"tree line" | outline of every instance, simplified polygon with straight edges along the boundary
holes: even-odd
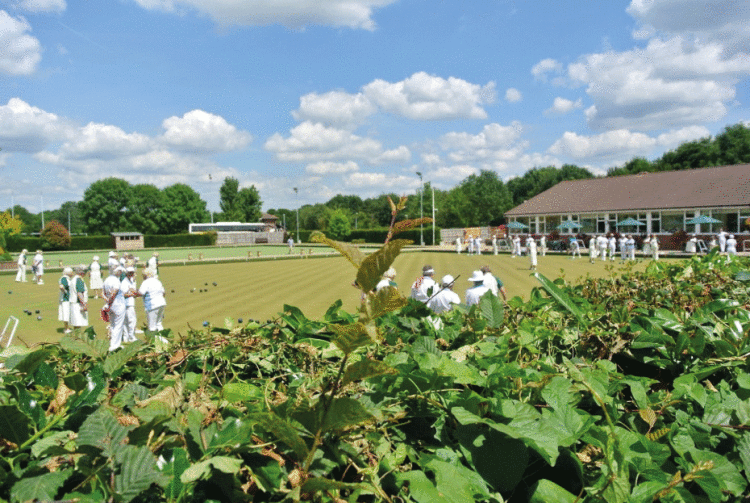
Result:
[[[111,232],[134,231],[150,234],[173,234],[187,232],[188,224],[213,221],[235,221],[254,222],[260,220],[262,201],[255,186],[240,188],[238,179],[227,177],[219,190],[221,211],[212,215],[198,193],[185,184],[177,184],[161,189],[149,184],[132,185],[122,179],[108,178],[95,182],[86,190],[82,202],[67,201],[58,209],[44,212],[44,222],[55,220],[69,227],[72,233],[106,234]],[[567,164],[559,168],[551,166],[533,168],[522,175],[504,182],[495,171],[484,170],[468,177],[449,190],[434,189],[428,181],[416,197],[410,197],[399,218],[408,219],[433,216],[433,207],[437,226],[442,228],[496,225],[503,223],[505,212],[562,181],[593,178],[595,174],[583,167]],[[334,231],[338,236],[347,235],[347,229],[368,229],[389,226],[392,212],[385,196],[397,200],[401,194],[391,193],[364,199],[355,195],[337,195],[325,203],[309,204],[296,208],[272,208],[267,211],[277,217],[293,233],[296,229]],[[667,171],[737,164],[750,163],[750,127],[740,123],[725,128],[719,135],[684,143],[652,161],[638,156],[621,166],[609,168],[606,176],[618,176],[648,172]],[[12,210],[24,225],[23,232],[39,232],[43,215],[31,213],[17,204]]]

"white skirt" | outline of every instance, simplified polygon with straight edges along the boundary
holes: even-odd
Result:
[[[103,288],[103,282],[102,277],[100,271],[91,271],[90,276],[90,290],[97,290]]]
[[[69,322],[70,320],[70,301],[60,301],[58,308],[58,321]]]
[[[70,303],[70,324],[74,327],[85,327],[89,325],[88,316],[88,311],[81,311],[81,304],[77,303]]]

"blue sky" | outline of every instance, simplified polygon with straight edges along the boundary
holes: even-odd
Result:
[[[750,121],[750,2],[727,0],[537,1],[461,0],[0,0],[0,209],[18,203],[33,211],[56,208],[67,200],[80,200],[91,182],[109,175],[162,188],[177,182],[189,184],[218,212],[218,188],[226,175],[259,189],[265,209],[323,202],[339,193],[372,197],[385,192],[413,194],[419,186],[418,170],[438,188],[448,189],[480,169],[495,170],[506,181],[536,166],[575,164],[601,173],[638,155],[652,159],[686,141],[717,134],[727,125]]]

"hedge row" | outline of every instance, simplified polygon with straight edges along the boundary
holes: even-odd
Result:
[[[144,235],[144,247],[149,248],[181,247],[214,246],[218,235],[214,232],[199,234],[155,235]],[[107,235],[102,236],[71,236],[71,247],[64,249],[73,251],[110,249],[114,248],[114,237]],[[58,249],[49,246],[41,237],[15,235],[7,238],[7,251],[17,253],[24,249],[32,251],[39,249],[54,251]]]
[[[351,234],[343,240],[349,242],[356,240],[363,240],[367,243],[383,243],[388,235],[388,228],[377,228],[375,229],[362,229],[352,230]],[[420,244],[420,230],[419,228],[397,234],[395,237],[399,239],[407,239],[411,240],[416,244]],[[426,245],[432,245],[432,227],[425,226],[423,233],[424,240]],[[315,231],[305,230],[299,230],[299,237],[303,243],[309,242],[310,234]],[[440,243],[440,228],[435,228],[435,241]]]

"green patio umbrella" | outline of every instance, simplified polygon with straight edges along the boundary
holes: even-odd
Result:
[[[617,227],[624,226],[641,226],[646,225],[646,224],[637,220],[636,220],[631,217],[617,223],[616,225]]]
[[[706,215],[702,215],[685,221],[686,224],[712,224],[723,223],[722,221],[711,217]]]
[[[570,220],[562,222],[559,226],[555,227],[560,230],[569,229],[575,229],[580,228],[580,224],[574,221]]]
[[[517,221],[514,221],[507,224],[506,225],[507,228],[512,229],[523,229],[528,228],[528,226],[522,223]]]

